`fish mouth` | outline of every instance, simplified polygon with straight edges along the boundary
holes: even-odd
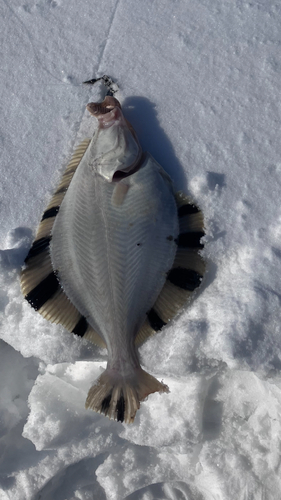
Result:
[[[117,99],[111,96],[106,96],[104,100],[101,102],[94,103],[94,102],[90,103],[86,106],[88,111],[97,118],[101,115],[107,114],[111,111],[116,107],[121,109],[121,105]]]
[[[118,100],[110,96],[106,96],[104,101],[96,103],[89,103],[86,107],[89,112],[98,119],[99,127],[103,129],[111,127],[114,123],[121,123],[124,119],[120,104]]]
[[[137,143],[139,142],[135,131],[133,127],[129,121],[125,118],[123,114],[121,105],[119,101],[115,98],[111,96],[106,96],[102,102],[92,102],[87,104],[86,108],[91,114],[97,118],[101,127],[105,128],[111,126],[118,118],[121,122],[122,118],[132,134],[134,138]]]

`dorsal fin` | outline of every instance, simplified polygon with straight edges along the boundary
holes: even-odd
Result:
[[[171,269],[167,274],[167,279],[155,303],[152,308],[147,314],[147,318],[138,333],[135,340],[136,345],[140,345],[153,335],[169,322],[184,306],[191,298],[194,292],[200,286],[205,270],[205,263],[199,252],[204,247],[200,239],[205,235],[203,214],[200,210],[189,197],[185,196],[181,191],[175,194],[178,211],[180,233],[177,239],[177,243],[178,247],[173,265]]]
[[[25,266],[21,273],[21,285],[22,291],[27,301],[45,318],[54,323],[61,324],[68,330],[79,336],[83,337],[102,347],[106,347],[106,344],[87,322],[87,321],[69,300],[61,288],[56,276],[56,273],[52,266],[49,248],[51,237],[51,231],[61,204],[74,174],[90,143],[90,139],[85,139],[76,149],[61,179],[58,187],[42,216],[33,244],[25,260]]]

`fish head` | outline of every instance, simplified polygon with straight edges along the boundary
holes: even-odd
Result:
[[[93,138],[91,145],[91,168],[103,177],[110,182],[121,180],[136,171],[139,167],[142,154],[142,150],[134,130],[130,123],[126,120],[122,112],[120,103],[113,97],[107,95],[102,103],[89,103],[87,106],[88,111],[98,119],[98,128]]]

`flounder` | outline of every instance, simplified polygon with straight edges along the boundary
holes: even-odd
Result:
[[[137,347],[151,335],[160,330],[182,307],[201,282],[205,267],[200,251],[204,246],[200,241],[204,234],[202,213],[192,201],[181,193],[175,193],[169,176],[148,152],[143,153],[133,128],[123,115],[120,104],[113,96],[107,96],[102,103],[88,103],[87,110],[98,119],[98,127],[92,139],[85,139],[74,153],[57,189],[43,215],[34,241],[25,261],[21,276],[21,285],[24,296],[31,306],[49,320],[63,325],[67,330],[108,349],[108,366],[89,391],[85,406],[118,421],[133,422],[141,401],[154,392],[169,392],[168,387],[141,368]]]

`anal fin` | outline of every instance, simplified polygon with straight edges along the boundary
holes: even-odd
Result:
[[[138,333],[135,339],[135,344],[138,346],[142,345],[149,337],[154,335],[156,332],[156,331],[150,324],[147,318],[146,319],[144,323],[138,332]]]
[[[86,332],[83,338],[90,341],[94,344],[102,348],[106,348],[107,347],[105,342],[104,341],[96,331],[95,331],[89,324]]]
[[[164,327],[188,302],[201,284],[205,271],[205,261],[199,253],[204,246],[200,239],[205,235],[204,224],[204,220],[202,212],[192,200],[181,192],[175,193],[175,199],[177,204],[180,234],[177,239],[178,245],[173,265],[167,275],[166,281],[157,299],[152,308],[147,314],[147,318],[138,333],[135,339],[135,343],[139,346],[148,338]]]

